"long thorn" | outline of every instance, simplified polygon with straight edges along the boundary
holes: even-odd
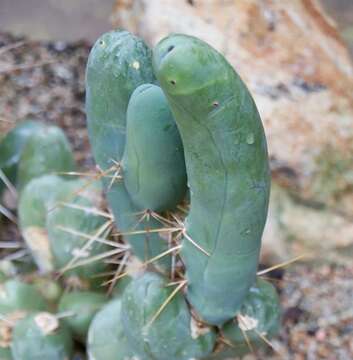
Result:
[[[61,269],[60,272],[60,274],[62,274],[67,271],[80,266],[86,265],[111,256],[122,253],[129,250],[123,249],[113,249],[115,250],[108,251],[89,258],[88,259],[76,262],[76,263],[69,267],[67,265],[66,267]]]
[[[188,214],[188,210],[180,205],[178,205],[177,208],[179,210],[186,214]]]
[[[183,227],[184,225],[181,219],[177,217],[174,213],[170,213],[171,217],[175,219],[174,220],[176,221],[176,223]]]
[[[187,280],[185,280],[177,286],[171,293],[163,303],[158,310],[154,315],[149,322],[148,321],[147,327],[150,327],[159,316],[166,307],[181,289],[187,284]]]
[[[107,293],[109,295],[111,294],[118,279],[118,277],[121,273],[124,267],[125,266],[130,255],[129,253],[125,253],[121,262],[118,267],[116,272],[115,273],[111,283],[110,284]]]
[[[277,269],[283,267],[285,267],[302,259],[309,256],[309,254],[303,254],[289,260],[273,266],[263,270],[257,272],[257,275],[260,276]]]
[[[117,169],[113,175],[113,176],[108,187],[108,191],[110,190],[113,185],[115,181],[119,179],[120,181],[123,177],[120,174],[121,171],[120,164]]]
[[[114,167],[112,167],[101,173],[98,173],[92,180],[88,181],[81,187],[77,190],[73,191],[63,202],[68,202],[79,195],[82,192],[90,186],[95,182],[100,180],[103,177],[107,175],[111,172],[114,171]],[[52,207],[52,208],[48,210],[48,213],[56,209],[59,205],[59,202]]]
[[[236,346],[230,341],[224,337],[223,336],[219,336],[218,339],[219,341],[232,348],[236,348]]]
[[[178,225],[177,223],[170,220],[164,217],[153,211],[151,211],[151,216],[163,224],[166,223],[170,226],[174,226]]]
[[[2,258],[0,259],[3,260],[17,260],[23,257],[28,254],[28,250],[26,249],[22,249],[15,252],[5,256]]]
[[[147,265],[159,260],[160,259],[167,255],[168,255],[173,252],[180,249],[181,247],[181,245],[179,245],[169,249],[162,253],[146,261],[139,266],[141,268],[145,267]],[[117,280],[128,275],[130,273],[127,271],[118,276],[115,280]],[[104,286],[109,284],[115,279],[112,279],[102,284]]]
[[[1,168],[0,170],[0,178],[4,183],[9,190],[13,196],[15,200],[18,198],[18,195],[14,185],[11,182],[2,170]]]
[[[112,221],[108,220],[110,221],[105,222],[96,232],[85,244],[80,250],[80,252],[82,252],[86,251],[97,238],[98,238],[111,226],[112,222]],[[79,255],[74,255],[73,257],[63,269],[62,271],[64,272],[65,271],[72,267],[75,262],[79,257]],[[60,272],[61,274],[63,273],[61,272]]]
[[[23,246],[23,244],[19,242],[9,241],[0,241],[0,249],[9,249],[22,248]]]
[[[113,216],[110,214],[94,207],[87,207],[72,203],[60,202],[62,203],[58,203],[64,207],[66,207],[83,211],[84,212],[95,215],[100,216],[111,219],[113,219]]]
[[[244,338],[249,349],[252,354],[255,354],[253,347],[249,338],[245,331],[241,328],[240,329]]]
[[[99,278],[109,276],[116,274],[116,271],[108,271],[104,272],[92,275],[92,276],[89,277],[93,279],[95,278]]]
[[[75,176],[79,177],[79,176],[91,178],[89,177],[98,177],[102,174],[98,172],[96,173],[78,172],[74,172],[72,171],[70,172],[55,172],[54,174],[62,176]],[[113,178],[113,175],[106,175],[103,177],[112,178]]]
[[[199,245],[187,234],[185,230],[183,232],[184,237],[192,244],[198,249],[202,252],[208,256],[210,256],[210,254]]]
[[[149,233],[171,232],[181,231],[183,229],[177,228],[158,228],[160,229],[155,229],[139,230],[124,232],[118,232],[113,234],[113,235],[118,236],[133,235],[137,235]]]
[[[85,233],[69,228],[59,225],[57,225],[56,228],[64,232],[90,240],[92,239],[92,235],[89,235]],[[127,245],[119,244],[119,243],[112,241],[107,240],[104,238],[99,237],[95,237],[95,239],[94,240],[100,243],[108,245],[117,248],[121,248],[126,249],[131,248]],[[83,251],[85,250],[80,250]]]
[[[166,287],[174,286],[179,284],[187,280],[178,280],[180,281],[175,281],[167,283],[165,286]]]
[[[14,223],[17,224],[17,220],[16,218],[10,211],[0,204],[0,214],[4,214],[3,215]]]
[[[62,312],[55,315],[56,319],[61,319],[69,317],[75,316],[78,314],[73,311],[64,311],[66,312]]]
[[[279,353],[275,346],[267,339],[265,335],[261,334],[258,330],[254,329],[253,329],[256,334],[270,347],[277,353]]]

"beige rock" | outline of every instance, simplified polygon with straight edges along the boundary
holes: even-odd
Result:
[[[353,69],[349,54],[337,31],[334,23],[328,18],[315,0],[202,0],[186,1],[164,0],[117,0],[113,18],[114,24],[136,33],[153,45],[171,32],[180,32],[198,36],[225,54],[252,92],[262,117],[267,135],[274,181],[295,195],[302,202],[290,216],[295,216],[295,223],[290,218],[285,222],[290,229],[279,228],[281,236],[287,237],[288,232],[311,245],[335,248],[339,242],[352,243],[352,225],[349,221],[353,214]],[[279,221],[271,209],[267,233],[266,239],[273,237],[274,229],[279,227]],[[324,211],[314,213],[309,203],[320,204]],[[319,241],[321,233],[326,241]],[[308,222],[308,212],[313,220]],[[276,208],[281,204],[272,204]]]
[[[264,233],[263,259],[270,261],[277,261],[285,259],[294,254],[307,254],[309,259],[334,262],[344,264],[351,264],[351,254],[345,251],[346,248],[350,248],[353,243],[353,224],[352,219],[332,209],[320,205],[316,203],[310,203],[302,200],[274,183],[271,190],[270,206],[268,219]]]

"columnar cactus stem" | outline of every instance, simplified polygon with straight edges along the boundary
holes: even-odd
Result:
[[[191,206],[186,222],[186,233],[211,256],[207,256],[188,241],[183,240],[182,257],[186,267],[186,275],[188,282],[187,298],[204,320],[212,324],[221,325],[237,313],[255,279],[263,230],[266,220],[270,186],[270,176],[265,135],[259,115],[254,102],[248,90],[234,70],[221,54],[199,39],[184,35],[171,35],[159,43],[154,51],[154,71],[169,102],[181,135],[185,151],[185,157],[191,197]]]

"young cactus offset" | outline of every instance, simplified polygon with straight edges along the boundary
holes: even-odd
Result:
[[[34,134],[43,129],[43,124],[33,120],[28,120],[18,124],[17,126],[7,133],[0,143],[0,169],[10,182],[12,185],[16,184],[16,178],[17,174],[18,166],[23,149],[29,138]],[[1,178],[0,181],[0,196],[2,192],[6,187],[6,185]]]
[[[100,214],[99,210],[101,206],[102,198],[102,191],[100,183],[94,183],[87,185],[87,181],[77,179],[77,180],[65,182],[66,191],[60,195],[54,208],[51,208],[47,216],[46,225],[51,251],[53,255],[55,267],[57,269],[65,269],[63,274],[68,283],[73,282],[80,288],[100,287],[103,278],[98,279],[93,276],[98,273],[103,272],[108,268],[107,264],[101,261],[88,261],[91,259],[112,250],[110,246],[105,243],[107,236],[110,231],[111,221]]]
[[[64,179],[54,175],[46,175],[37,179],[33,179],[24,189],[20,196],[18,208],[21,232],[28,247],[40,271],[44,273],[54,270],[54,261],[51,250],[46,227],[47,215],[50,209],[56,204],[58,196],[58,190],[63,188]]]
[[[101,201],[101,187],[95,183],[87,186],[87,182],[81,179],[69,180],[53,175],[46,175],[32,180],[25,188],[21,194],[19,204],[19,215],[21,231],[39,269],[43,273],[61,269],[71,262],[74,257],[77,261],[97,255],[109,250],[109,246],[99,241],[105,238],[109,229],[109,223],[100,215],[88,210],[98,208]],[[69,280],[75,279],[77,286],[88,287],[94,283],[93,275],[106,269],[107,265],[102,262],[93,262],[83,266],[74,267],[63,274]],[[91,239],[91,244],[88,246],[84,245]],[[80,250],[85,247],[84,251]]]
[[[187,360],[193,358],[201,358],[211,353],[215,343],[215,333],[210,327],[199,328],[196,322],[191,316],[190,311],[184,298],[181,293],[177,294],[159,316],[155,317],[162,304],[169,298],[173,291],[172,287],[167,287],[166,279],[155,273],[147,272],[139,278],[135,279],[128,285],[123,294],[122,303],[123,310],[121,314],[126,336],[131,347],[137,355],[143,359],[158,360],[170,359],[171,360]]]
[[[186,231],[188,236],[205,251],[201,251],[188,240],[183,241],[181,255],[186,267],[186,277],[188,281],[187,298],[202,318],[208,323],[220,325],[236,315],[255,279],[263,230],[267,214],[270,184],[270,175],[267,154],[266,140],[260,117],[249,91],[231,66],[222,55],[201,40],[185,35],[171,35],[159,43],[154,51],[153,63],[156,76],[169,102],[183,141],[191,199],[190,210],[186,220]]]
[[[28,360],[41,359],[60,360],[71,359],[73,351],[73,342],[71,334],[69,330],[56,316],[46,312],[40,312],[32,314],[16,323],[12,336],[11,352],[14,360]]]
[[[83,342],[85,342],[89,326],[95,314],[103,307],[107,300],[105,294],[89,291],[75,291],[71,293],[65,293],[61,298],[58,307],[59,312],[64,313],[68,313],[68,316],[62,320],[71,330],[74,337]]]
[[[72,151],[64,132],[59,128],[55,126],[42,126],[38,131],[33,133],[28,139],[22,150],[21,156],[19,161],[17,185],[20,191],[32,179],[47,174],[73,171],[75,166]]]
[[[89,360],[121,360],[134,359],[134,356],[126,337],[124,328],[121,321],[121,314],[122,310],[120,298],[115,298],[103,307],[95,316],[90,325],[87,340],[87,351]]]
[[[181,139],[164,94],[160,87],[152,84],[145,84],[138,87],[131,96],[127,111],[126,143],[122,163],[124,182],[133,202],[142,209],[149,209],[154,211],[173,210],[184,197],[186,190],[186,173]]]
[[[44,298],[34,285],[27,284],[17,279],[10,279],[0,285],[0,313],[4,315],[19,311],[28,312],[34,311],[47,310],[48,306]]]
[[[224,336],[231,344],[235,346],[237,355],[245,354],[249,352],[249,347],[248,342],[256,348],[266,345],[266,341],[278,333],[280,324],[281,314],[279,300],[276,290],[269,282],[261,279],[257,279],[256,283],[251,287],[246,297],[236,318],[225,324],[222,330]]]

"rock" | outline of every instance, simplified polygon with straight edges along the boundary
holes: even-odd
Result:
[[[338,246],[353,244],[352,228],[353,206],[353,137],[353,67],[347,50],[333,22],[315,0],[275,0],[201,1],[117,0],[112,18],[114,24],[136,33],[152,45],[171,32],[181,32],[197,36],[208,42],[224,54],[247,84],[254,97],[263,120],[268,142],[274,183],[281,187],[281,196],[273,196],[265,240],[265,253],[273,254],[275,249],[286,249],[288,244],[282,241],[280,246],[266,245],[270,241],[281,239],[301,239],[305,247],[312,248],[322,247],[330,251]],[[277,251],[279,257],[288,257],[287,250]],[[283,205],[286,212],[277,217],[278,210]]]

